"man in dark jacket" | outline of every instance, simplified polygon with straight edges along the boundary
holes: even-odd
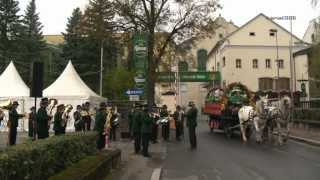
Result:
[[[54,123],[53,130],[55,131],[55,135],[59,135],[63,134],[64,129],[62,125],[62,120],[63,122],[62,115],[64,110],[64,106],[65,105],[61,104],[57,106],[57,110],[54,116]]]
[[[138,154],[140,152],[141,148],[141,130],[143,114],[141,110],[141,105],[137,105],[134,114],[132,125],[132,129],[134,140],[134,145],[135,153]]]
[[[28,136],[34,140],[36,136],[35,130],[36,128],[36,111],[35,107],[31,107],[30,110],[31,111],[28,115]]]
[[[18,125],[18,120],[23,117],[25,116],[17,113],[17,108],[19,105],[17,101],[14,101],[11,108],[9,112],[9,119],[8,123],[9,131],[9,145],[11,146],[16,144],[17,129]]]
[[[49,136],[49,122],[51,118],[48,114],[46,109],[48,105],[48,98],[43,98],[41,101],[39,111],[38,109],[36,120],[37,118],[37,129],[38,139],[42,139],[50,137]]]
[[[187,126],[189,130],[189,137],[191,148],[191,149],[195,149],[197,146],[196,134],[197,120],[197,116],[198,110],[196,108],[194,103],[193,102],[189,102],[189,107],[190,107],[186,115],[187,119]]]
[[[147,106],[144,106],[144,109],[142,115],[142,125],[141,129],[142,137],[143,155],[145,157],[151,157],[148,150],[149,146],[149,141],[151,136],[152,128],[152,123],[153,125],[152,119],[149,114]]]
[[[79,105],[78,104],[76,110],[73,114],[74,122],[75,131],[79,132],[80,131],[84,130],[83,125],[84,127],[84,123],[81,116],[81,106]]]
[[[105,147],[105,140],[106,136],[105,131],[105,125],[107,113],[106,112],[106,105],[103,101],[101,104],[100,102],[100,107],[96,114],[95,121],[95,123],[94,130],[98,132],[97,147],[97,149],[101,150],[102,149]]]
[[[182,139],[180,138],[182,134],[183,128],[183,121],[184,115],[182,110],[180,106],[178,105],[176,108],[176,110],[173,115],[173,118],[175,122],[176,132],[176,140],[179,141]]]
[[[162,136],[165,141],[168,141],[170,136],[170,124],[169,119],[167,122],[163,122],[162,125]],[[163,118],[165,118],[169,116],[169,111],[168,113],[167,106],[165,105],[163,105],[161,110],[160,113],[160,119]]]

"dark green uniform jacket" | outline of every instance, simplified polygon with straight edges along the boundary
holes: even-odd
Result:
[[[11,126],[9,127],[13,128],[17,128],[18,126],[18,120],[24,116],[19,114],[18,114],[16,110],[17,109],[12,109],[9,113],[9,121]]]
[[[144,133],[151,133],[152,131],[153,120],[152,119],[149,115],[148,113],[143,112],[142,117],[142,123],[141,132]]]
[[[187,127],[196,127],[197,125],[197,110],[194,106],[193,108],[190,108],[187,113],[186,115],[187,117]]]
[[[95,119],[95,123],[94,130],[102,134],[104,131],[104,126],[106,121],[106,117],[107,115],[105,111],[106,110],[102,110],[100,109],[96,114]]]
[[[54,128],[53,126],[54,131],[61,132],[65,131],[64,130],[64,127],[62,125],[62,114],[64,114],[60,112],[56,112],[54,116]]]
[[[44,138],[49,137],[49,131],[48,122],[50,118],[47,113],[46,109],[43,107],[42,107],[38,110],[37,115],[37,121],[38,133],[38,137],[40,138]]]
[[[135,112],[134,111],[132,112],[133,111],[129,112],[128,117],[128,122],[130,133],[132,131],[132,127],[134,119],[134,114]]]
[[[141,133],[142,120],[143,116],[143,112],[142,112],[139,110],[135,112],[134,115],[133,119],[132,128],[133,133]]]

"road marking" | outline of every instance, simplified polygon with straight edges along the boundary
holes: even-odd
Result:
[[[153,174],[152,172],[151,180],[160,180],[160,179],[162,168],[158,168],[154,169]]]

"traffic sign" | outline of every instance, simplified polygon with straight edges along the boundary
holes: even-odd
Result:
[[[139,101],[140,100],[140,96],[138,95],[130,95],[129,98],[130,101]]]
[[[144,89],[130,89],[126,91],[126,94],[129,95],[142,95],[144,91],[142,90]]]

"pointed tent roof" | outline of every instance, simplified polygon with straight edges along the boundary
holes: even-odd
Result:
[[[0,77],[0,84],[2,84],[1,88],[0,89],[0,97],[26,97],[30,96],[30,90],[29,88],[22,79],[17,70],[12,60]]]
[[[54,83],[53,83],[43,91],[43,95],[45,96],[52,97],[68,97],[72,96],[85,97],[99,97],[96,93],[91,90],[82,80],[76,71],[70,60],[68,64],[63,72]]]

